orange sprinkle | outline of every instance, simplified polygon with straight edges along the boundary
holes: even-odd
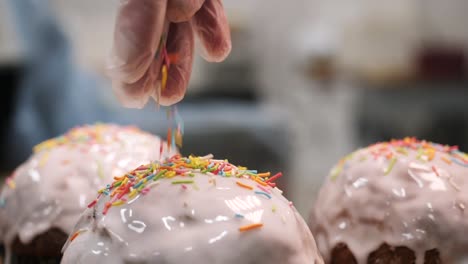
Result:
[[[452,161],[446,157],[444,156],[443,156],[440,158],[448,164],[452,164]]]
[[[393,154],[394,153],[390,152],[386,155],[386,159],[389,160],[393,157]]]
[[[261,178],[269,177],[270,176],[270,172],[264,172],[266,173],[260,173],[256,175],[259,177],[263,177]]]
[[[433,149],[427,149],[426,152],[427,156],[428,154],[429,161],[432,161],[435,156],[435,150]]]
[[[265,182],[261,180],[259,179],[261,178],[255,177],[257,178],[253,178],[255,182],[256,181],[258,183],[263,186],[266,186],[269,185]]]
[[[78,237],[80,235],[81,231],[78,231],[76,232],[71,236],[70,241],[74,241],[72,240],[76,239],[76,237]]]
[[[172,132],[171,127],[168,128],[167,137],[167,148],[170,149],[171,149],[172,136]]]
[[[240,186],[241,187],[251,190],[255,189],[252,187],[252,186],[244,184],[244,183],[237,181],[236,180],[236,184]]]
[[[255,223],[257,224],[252,224],[243,226],[239,228],[239,231],[242,232],[247,231],[258,228],[262,227],[264,225],[261,223]]]

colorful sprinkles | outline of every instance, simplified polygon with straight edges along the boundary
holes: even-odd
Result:
[[[457,146],[448,146],[417,139],[413,137],[408,137],[400,140],[392,140],[389,142],[382,142],[371,145],[366,150],[374,160],[381,158],[387,160],[387,164],[383,171],[383,175],[388,175],[394,168],[399,158],[406,157],[409,155],[409,150],[417,151],[416,158],[419,162],[424,163],[438,159],[451,166],[459,166],[468,167],[468,154],[459,151]],[[330,171],[330,179],[333,181],[337,179],[347,167],[347,163],[353,159],[353,153],[340,160],[340,162]],[[441,177],[442,173],[434,164],[428,167],[428,170],[432,171],[436,176]],[[457,191],[460,189],[451,176],[450,175],[448,181]],[[368,159],[364,154],[360,156],[359,162],[363,162]]]
[[[73,128],[69,131],[61,136],[44,141],[33,148],[34,153],[36,153],[53,149],[56,147],[64,145],[71,146],[77,146],[86,145],[99,144],[110,141],[118,141],[117,131],[123,131],[146,133],[136,127],[132,126],[127,126],[123,127],[103,124],[98,124],[86,126],[82,126]],[[47,153],[41,158],[46,160],[48,158]],[[113,130],[117,132],[113,135],[108,132]]]
[[[96,206],[98,200],[103,196],[109,196],[110,200],[104,204],[104,208],[101,213],[106,215],[112,207],[119,206],[130,202],[130,200],[140,195],[144,195],[150,191],[150,187],[159,183],[161,179],[171,179],[178,175],[178,178],[170,181],[172,185],[177,185],[181,186],[183,190],[187,190],[187,185],[191,185],[197,191],[195,173],[203,173],[211,177],[207,178],[212,184],[216,177],[232,177],[238,179],[234,182],[238,187],[248,189],[254,194],[262,197],[265,199],[272,199],[272,190],[280,190],[275,187],[274,181],[283,175],[280,173],[270,177],[270,173],[262,173],[239,166],[234,165],[225,160],[215,160],[212,155],[201,157],[190,156],[188,157],[183,157],[178,154],[161,162],[159,161],[146,165],[140,166],[131,172],[119,177],[115,177],[113,183],[98,191],[98,195],[96,199],[91,202],[87,207],[92,208]],[[239,228],[241,232],[259,228],[264,225],[260,223],[256,223],[248,226],[243,226]],[[235,218],[243,218],[243,215],[236,213]],[[245,179],[252,181],[252,185],[245,183]],[[181,176],[187,178],[181,180]]]

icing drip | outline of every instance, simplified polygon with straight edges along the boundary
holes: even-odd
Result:
[[[122,127],[115,125],[98,124],[93,126],[78,127],[59,137],[45,141],[34,148],[34,154],[8,178],[0,194],[0,242],[9,245],[17,235],[24,244],[30,241],[36,236],[55,226],[66,233],[71,232],[78,217],[94,197],[94,189],[116,176],[135,167],[170,154],[160,150],[160,145],[164,145],[161,139],[150,134],[133,127]]]

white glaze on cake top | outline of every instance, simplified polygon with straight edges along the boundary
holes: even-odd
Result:
[[[84,213],[75,228],[65,247],[62,263],[66,264],[79,263],[150,263],[173,264],[186,263],[203,264],[207,263],[220,264],[262,264],[279,263],[286,264],[323,263],[307,225],[289,201],[283,197],[280,190],[274,187],[273,180],[281,174],[270,177],[268,173],[260,173],[235,166],[223,160],[215,160],[208,157],[191,157],[187,158],[176,156],[163,163],[154,163],[137,169],[116,180],[106,188],[102,189],[98,198]]]
[[[416,252],[417,263],[423,263],[425,250],[438,249],[443,263],[457,263],[467,257],[468,237],[468,214],[468,156],[455,148],[409,138],[402,140],[380,143],[359,150],[342,159],[332,170],[320,192],[311,215],[310,226],[325,260],[329,260],[331,250],[340,242],[344,242],[357,258],[358,263],[366,263],[369,254],[384,243],[394,246],[405,246]]]
[[[114,177],[140,165],[160,159],[160,156],[171,155],[160,148],[163,141],[157,137],[133,127],[123,127],[115,125],[99,124],[91,126],[86,126],[74,128],[62,136],[48,140],[36,146],[33,154],[26,162],[16,169],[12,176],[8,178],[0,194],[0,241],[8,246],[17,235],[24,244],[30,242],[35,236],[55,227],[67,233],[71,232],[75,223],[89,202],[95,198],[95,190]]]

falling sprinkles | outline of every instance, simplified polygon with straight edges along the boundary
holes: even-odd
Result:
[[[282,193],[276,186],[274,181],[281,177],[283,173],[278,173],[272,176],[269,172],[259,173],[254,170],[248,170],[247,168],[233,165],[226,160],[215,160],[211,154],[203,157],[194,157],[196,156],[183,157],[178,154],[163,161],[156,161],[150,164],[140,166],[131,172],[118,177],[114,177],[114,182],[99,190],[97,198],[88,205],[88,209],[96,206],[98,200],[103,196],[107,196],[111,199],[103,205],[102,215],[106,215],[111,208],[130,203],[140,195],[144,195],[151,191],[151,187],[157,184],[163,179],[169,179],[178,176],[178,178],[170,181],[171,185],[177,185],[184,190],[188,190],[186,185],[191,185],[196,192],[198,190],[194,173],[203,173],[210,176],[209,181],[215,183],[217,177],[230,177],[237,178],[233,186],[246,189],[252,192],[254,195],[261,196],[266,199],[272,199],[272,192]],[[263,227],[262,222],[239,227],[240,232],[247,231]],[[251,180],[254,185],[247,184],[239,180]],[[241,219],[245,217],[241,214],[236,212],[235,217]],[[271,211],[276,211],[275,205]],[[188,177],[182,180],[181,177]]]

